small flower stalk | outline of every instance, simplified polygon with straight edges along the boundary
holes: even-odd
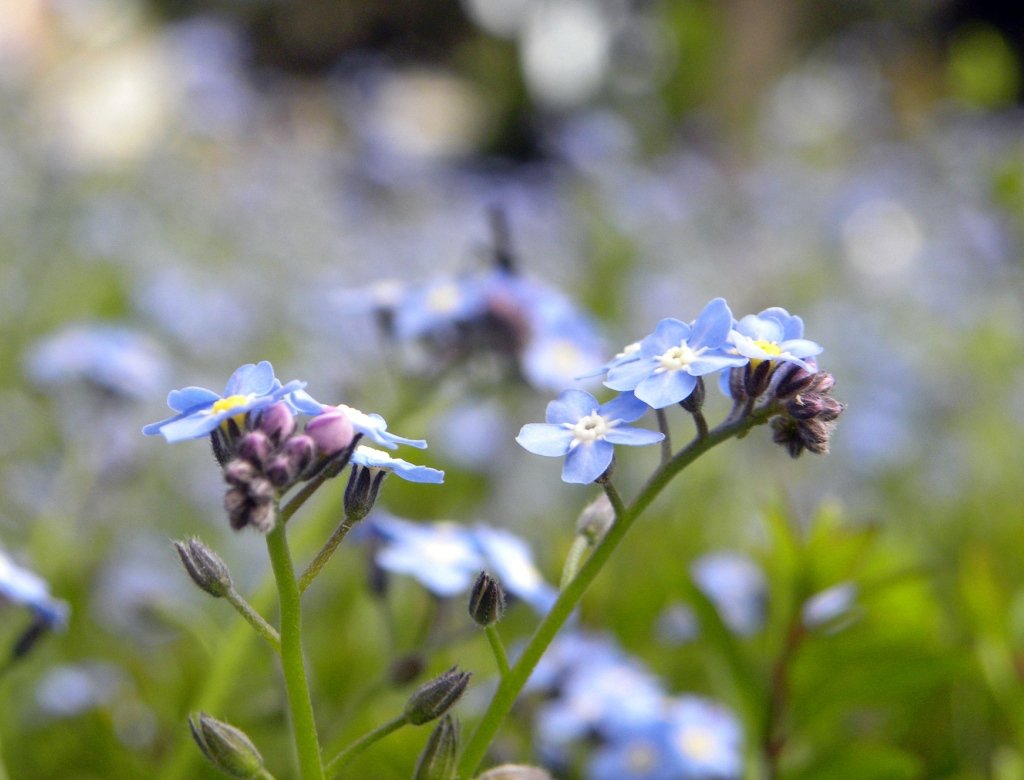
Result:
[[[194,740],[204,755],[215,768],[233,778],[257,778],[263,773],[264,761],[256,747],[244,732],[233,726],[203,713],[200,713],[189,719],[189,726]]]
[[[410,697],[404,709],[404,715],[407,722],[414,725],[421,725],[436,719],[447,713],[461,697],[467,688],[471,673],[459,671],[455,666],[421,686]]]

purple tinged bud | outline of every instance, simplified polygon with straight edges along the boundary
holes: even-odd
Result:
[[[239,456],[249,461],[258,467],[262,465],[271,452],[272,445],[268,435],[258,429],[247,433],[239,440],[236,450]]]
[[[773,363],[769,360],[762,360],[749,362],[745,368],[744,378],[745,388],[748,397],[756,398],[762,395],[768,387],[772,376]]]
[[[487,627],[499,621],[504,614],[506,603],[506,598],[504,590],[498,581],[486,571],[481,571],[472,587],[468,607],[471,618],[480,626]]]
[[[737,402],[741,403],[746,401],[748,397],[747,395],[745,377],[747,366],[731,368],[728,375],[729,379],[729,388],[730,396]]]
[[[243,489],[235,487],[228,490],[225,494],[223,504],[225,510],[231,518],[237,515],[244,511],[246,506],[249,502],[246,492]]]
[[[193,537],[183,541],[176,541],[174,544],[184,567],[195,584],[207,593],[216,598],[224,597],[232,589],[232,582],[227,567],[221,558],[198,539]]]
[[[273,485],[268,479],[261,477],[256,477],[248,484],[247,496],[252,503],[263,504],[272,502],[275,497],[277,492]]]
[[[248,524],[253,526],[256,530],[265,535],[271,532],[275,526],[276,516],[276,511],[273,503],[265,503],[255,505],[250,509],[247,519]]]
[[[233,726],[203,713],[199,713],[188,720],[193,738],[206,758],[219,770],[232,777],[239,778],[253,778],[263,771],[264,761],[256,747],[244,732]]]
[[[278,402],[263,410],[257,426],[259,430],[265,433],[274,444],[278,444],[292,435],[296,427],[294,414],[285,402]]]
[[[271,458],[266,464],[264,468],[264,472],[272,484],[279,489],[283,489],[294,481],[296,474],[293,460],[283,454],[278,454]]]
[[[322,455],[329,457],[340,452],[348,447],[352,442],[355,435],[355,431],[349,418],[343,412],[337,411],[335,412],[327,412],[311,419],[306,425],[305,432],[316,444]]]
[[[281,452],[290,462],[293,475],[300,475],[309,468],[317,454],[318,444],[312,436],[303,434],[290,437],[282,446]]]
[[[406,704],[404,712],[407,722],[416,725],[422,725],[443,715],[461,698],[471,677],[470,673],[458,671],[455,666],[418,688],[410,697]]]
[[[797,364],[788,364],[777,372],[779,377],[775,391],[776,398],[788,399],[808,390],[820,375],[810,372]]]
[[[255,465],[251,461],[240,458],[236,458],[229,461],[224,467],[223,474],[226,482],[236,487],[244,489],[257,475],[257,470]]]
[[[458,752],[459,734],[459,723],[449,715],[444,715],[432,732],[416,764],[412,780],[451,780],[455,775]]]

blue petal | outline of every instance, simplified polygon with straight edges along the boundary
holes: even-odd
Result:
[[[233,372],[226,384],[225,389],[225,396],[247,393],[249,391],[243,389],[248,382],[248,376],[257,369],[255,364],[249,363],[241,366]]]
[[[661,442],[664,438],[664,434],[660,432],[631,426],[617,426],[606,434],[605,440],[613,444],[618,444],[636,446],[643,446]]]
[[[740,319],[736,326],[738,332],[754,340],[762,340],[777,343],[784,338],[784,324],[774,317],[767,317],[763,315],[747,315]]]
[[[562,456],[568,452],[573,436],[572,431],[559,425],[539,423],[531,423],[523,426],[515,441],[526,450],[534,454],[546,456]]]
[[[804,339],[790,339],[783,342],[779,345],[783,352],[787,352],[794,357],[801,358],[809,357],[817,355],[823,351],[823,347],[815,342]]]
[[[652,372],[658,365],[656,361],[648,358],[621,364],[610,369],[604,385],[612,389],[622,391],[631,391]]]
[[[693,376],[703,376],[727,368],[742,366],[749,362],[748,357],[742,356],[709,353],[705,353],[693,361],[686,367],[686,371]]]
[[[614,447],[607,441],[598,440],[593,442],[582,443],[571,450],[566,457],[561,478],[567,483],[584,484],[592,483],[603,474],[611,463],[614,451]]]
[[[177,390],[173,390],[168,394],[167,401],[168,406],[173,410],[180,413],[186,413],[209,406],[221,398],[219,394],[205,388],[192,386]]]
[[[688,342],[691,337],[691,326],[679,320],[672,318],[665,318],[659,322],[653,333],[642,340],[640,353],[643,358],[654,358],[659,356],[669,349]]]
[[[771,317],[777,320],[783,326],[783,333],[779,340],[798,339],[803,337],[804,329],[804,325],[802,319],[798,316],[794,315],[790,315],[786,309],[781,307],[771,307],[766,309],[759,314],[760,317]]]
[[[548,404],[545,418],[547,423],[554,424],[568,423],[575,424],[579,419],[592,413],[598,409],[600,405],[594,396],[587,392],[575,389],[569,389],[562,392],[559,397]]]
[[[295,412],[311,416],[318,416],[326,410],[326,407],[303,390],[301,389],[288,393],[284,399]]]
[[[142,433],[145,435],[157,435],[161,433],[161,429],[167,424],[182,418],[182,417],[186,415],[178,414],[157,422],[145,425],[142,429]]]
[[[225,415],[211,415],[199,412],[169,422],[163,425],[158,432],[163,435],[167,442],[171,443],[203,437],[216,429]]]
[[[725,300],[719,297],[709,302],[693,324],[693,331],[689,340],[689,345],[694,348],[705,346],[716,347],[725,343],[732,328],[733,316]]]
[[[671,371],[652,375],[638,385],[635,392],[638,397],[655,409],[665,408],[685,399],[692,393],[696,385],[696,378],[683,371]]]
[[[643,416],[650,408],[647,404],[639,399],[631,392],[625,392],[607,402],[599,408],[599,414],[609,420],[620,420],[624,422],[632,422]]]

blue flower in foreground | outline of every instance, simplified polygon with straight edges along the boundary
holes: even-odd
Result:
[[[565,391],[547,406],[545,423],[532,423],[523,426],[515,441],[532,453],[545,456],[566,456],[562,474],[563,481],[582,484],[592,483],[606,471],[611,463],[615,444],[642,446],[657,443],[664,438],[663,433],[622,425],[640,418],[647,410],[648,406],[630,393],[624,393],[601,406],[589,392],[572,389]]]
[[[698,377],[726,368],[744,365],[749,358],[729,353],[728,339],[733,321],[731,311],[723,298],[717,298],[710,301],[694,322],[690,324],[671,318],[662,320],[651,334],[641,341],[639,359],[627,361],[611,366],[604,384],[614,390],[633,391],[638,398],[657,410],[685,400],[696,387]]]
[[[363,445],[358,445],[351,455],[351,463],[361,466],[386,470],[395,474],[399,477],[410,482],[437,484],[443,483],[444,477],[444,472],[427,466],[416,465],[402,459],[392,457],[388,453]]]
[[[803,338],[804,325],[800,317],[790,314],[780,306],[763,310],[760,314],[744,316],[735,326],[728,338],[736,353],[753,361],[768,360],[795,363],[811,373],[816,372],[816,367],[804,359],[820,354],[824,349],[815,342]]]
[[[69,608],[66,603],[51,596],[46,582],[34,573],[15,564],[0,549],[0,599],[27,606],[42,620],[51,627],[63,628],[66,624]]]
[[[145,426],[142,430],[145,435],[162,434],[169,443],[204,437],[229,420],[269,406],[305,386],[304,382],[294,380],[284,385],[275,377],[272,365],[265,360],[257,364],[246,364],[237,369],[227,382],[223,396],[211,390],[193,386],[171,391],[167,400],[168,406],[178,414],[164,420]]]

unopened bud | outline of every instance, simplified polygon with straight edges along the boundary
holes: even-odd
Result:
[[[327,412],[311,419],[305,426],[305,431],[315,442],[321,454],[329,457],[342,451],[352,443],[355,433],[353,426],[347,415],[339,411],[334,412]]]
[[[541,768],[524,765],[505,764],[491,769],[478,776],[475,780],[552,780],[552,774]]]
[[[381,485],[387,474],[387,470],[363,466],[353,463],[351,467],[349,478],[344,495],[343,503],[346,516],[352,522],[358,521],[367,515],[373,507],[377,499]]]
[[[232,582],[227,567],[221,558],[197,538],[192,537],[184,541],[176,541],[174,544],[184,567],[195,584],[210,595],[219,598],[224,596],[231,590]]]
[[[294,461],[290,458],[283,454],[278,454],[269,459],[264,468],[264,472],[272,484],[279,489],[284,488],[292,483],[295,479],[297,475]]]
[[[249,499],[255,503],[260,504],[272,502],[276,495],[276,490],[272,483],[267,479],[262,477],[257,477],[252,480],[247,487],[246,493]]]
[[[203,713],[198,714],[189,719],[189,725],[193,738],[206,758],[219,770],[234,778],[253,778],[262,772],[264,763],[262,757],[256,747],[243,731],[237,728]]]
[[[272,446],[269,437],[263,432],[259,430],[254,430],[245,434],[239,441],[237,447],[238,454],[258,467],[262,465],[270,453]]]
[[[449,715],[444,715],[432,732],[416,764],[412,780],[452,780],[455,774],[459,737],[459,723]]]
[[[471,617],[479,625],[485,627],[498,622],[503,616],[506,604],[505,591],[497,580],[485,571],[481,571],[474,584],[471,591],[468,610]]]
[[[706,397],[706,388],[702,377],[697,377],[693,391],[687,397],[680,401],[680,405],[683,409],[692,414],[696,414],[701,411]]]
[[[244,526],[248,522],[244,517],[247,513],[250,502],[244,490],[236,487],[226,491],[224,498],[223,505],[233,528],[238,529]]]
[[[772,438],[773,442],[785,448],[790,456],[795,459],[803,452],[804,445],[799,433],[797,422],[788,416],[778,415],[771,420]]]
[[[809,451],[816,454],[828,454],[833,425],[818,418],[799,422],[797,426],[797,433],[804,447]]]
[[[258,429],[265,433],[274,444],[278,444],[289,437],[294,431],[296,426],[293,412],[285,402],[278,402],[268,407],[262,411],[257,425]]]
[[[789,363],[778,371],[779,378],[775,390],[776,397],[783,399],[788,399],[809,390],[818,375],[809,371],[797,364]]]
[[[751,398],[756,398],[762,395],[765,391],[770,383],[772,372],[774,366],[771,360],[760,360],[758,361],[751,361],[745,368],[744,380],[746,393]]]
[[[274,529],[276,518],[276,512],[274,504],[271,502],[253,505],[248,514],[247,523],[253,526],[256,530],[265,535],[270,533]]]
[[[728,376],[729,386],[729,393],[733,400],[742,403],[748,399],[745,380],[746,366],[741,366],[730,369]]]
[[[281,448],[281,453],[291,461],[291,468],[296,475],[301,475],[312,463],[317,453],[317,444],[312,437],[304,434],[299,434],[291,437],[284,442]]]
[[[224,466],[223,473],[226,482],[237,487],[243,488],[249,484],[257,474],[257,468],[251,461],[241,458],[233,458]]]
[[[615,520],[615,511],[607,494],[602,492],[594,500],[583,509],[577,521],[577,533],[586,537],[592,545],[602,538],[611,527]]]
[[[424,684],[414,692],[406,703],[404,714],[408,722],[414,725],[421,725],[442,716],[461,698],[467,686],[471,675],[467,672],[460,672],[454,666],[447,671]]]

